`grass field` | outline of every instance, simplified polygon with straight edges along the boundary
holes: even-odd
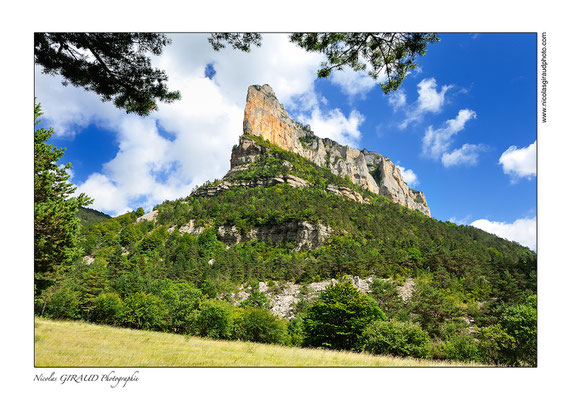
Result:
[[[135,330],[68,321],[58,321],[36,318],[35,323],[35,367],[42,367],[218,367],[269,367],[273,366],[318,367],[334,366],[345,367],[370,366],[380,367],[463,366],[478,366],[474,364],[456,363],[401,358],[325,350],[296,348],[245,342],[215,340],[164,333]]]

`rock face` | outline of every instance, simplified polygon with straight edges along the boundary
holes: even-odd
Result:
[[[231,188],[242,187],[267,187],[279,184],[285,184],[297,188],[301,188],[311,186],[308,182],[303,179],[290,174],[275,177],[268,179],[264,179],[245,181],[234,181],[228,180],[236,173],[246,169],[262,155],[269,150],[265,147],[259,145],[249,138],[245,136],[241,136],[239,145],[234,147],[231,159],[231,169],[225,176],[222,182],[197,188],[193,193],[194,196],[198,196],[209,197],[218,195]],[[330,184],[326,187],[326,191],[357,202],[370,204],[370,200],[364,197],[359,193],[349,188]],[[284,163],[289,163],[285,160]]]
[[[311,301],[329,286],[338,282],[337,278],[323,281],[311,283],[307,285],[303,285],[290,282],[283,282],[271,289],[266,282],[259,282],[257,290],[265,294],[270,303],[271,312],[275,315],[288,319],[292,319],[295,315],[296,304],[302,300]],[[350,280],[354,287],[364,294],[370,293],[373,280],[372,276],[363,279],[357,276],[347,276]],[[415,283],[410,277],[403,286],[398,286],[397,288],[400,298],[405,302],[409,300],[415,290]],[[236,305],[245,300],[250,296],[251,287],[242,285],[236,293],[230,293],[228,298]]]
[[[234,226],[222,226],[218,227],[217,234],[219,240],[228,245],[232,245],[242,241],[256,239],[269,240],[276,243],[285,242],[292,242],[296,243],[295,251],[306,250],[312,250],[322,245],[333,232],[330,227],[320,224],[314,225],[308,222],[304,221],[302,222],[292,222],[279,225],[272,225],[256,226],[244,235]]]
[[[403,179],[399,169],[386,157],[374,152],[343,146],[332,140],[320,138],[313,133],[308,125],[303,126],[289,117],[288,113],[280,103],[269,85],[254,85],[249,87],[244,115],[243,130],[244,134],[258,136],[286,150],[302,156],[319,166],[328,168],[335,174],[342,177],[347,177],[353,182],[374,193],[380,194],[397,203],[430,216],[430,211],[423,193],[410,189]],[[268,150],[250,140],[241,140],[239,145],[233,150],[231,162],[232,168],[252,162],[256,155]]]

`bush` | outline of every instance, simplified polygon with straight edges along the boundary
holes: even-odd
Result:
[[[451,339],[441,342],[432,345],[431,349],[432,357],[438,359],[454,360],[467,362],[474,361],[478,362],[483,360],[481,351],[473,337],[461,334],[449,338]]]
[[[94,300],[94,306],[91,312],[91,318],[93,322],[98,322],[112,325],[119,324],[123,318],[124,308],[123,302],[119,295],[115,293],[100,293]]]
[[[158,296],[143,292],[137,292],[124,299],[125,311],[123,318],[123,325],[127,327],[138,329],[157,330],[164,330],[167,324],[168,312],[166,305]]]
[[[330,286],[320,294],[317,302],[309,307],[304,321],[306,334],[304,344],[309,346],[348,350],[358,348],[359,338],[367,325],[374,320],[385,320],[385,316],[378,306],[375,300],[361,293],[346,279],[334,285]]]
[[[509,363],[508,355],[513,353],[515,349],[515,339],[506,333],[501,326],[497,324],[479,329],[477,335],[479,342],[480,351],[485,362],[497,364],[505,364]]]
[[[537,319],[536,296],[531,296],[527,299],[526,303],[506,308],[500,320],[500,325],[507,334],[515,339],[516,344],[513,350],[508,356],[511,364],[516,365],[528,365],[535,366],[537,362]]]
[[[402,357],[413,357],[422,358],[428,355],[430,339],[428,334],[417,324],[409,322],[387,321],[374,321],[364,330],[362,338],[363,342],[363,349],[374,354],[389,354]]]
[[[285,321],[274,315],[267,309],[255,308],[249,308],[245,309],[238,309],[234,317],[233,326],[233,338],[240,340],[264,343],[286,344],[287,338],[287,326]]]
[[[47,300],[44,313],[45,317],[67,319],[77,319],[81,317],[80,297],[80,293],[66,286],[62,286],[55,291]]]
[[[304,330],[303,317],[297,316],[289,321],[287,326],[288,336],[289,336],[288,340],[288,344],[292,346],[301,347],[303,343],[304,337]]]
[[[202,303],[194,321],[194,329],[195,333],[201,336],[213,338],[222,338],[227,339],[231,337],[233,306],[226,302],[215,299],[208,299]]]
[[[168,330],[173,332],[186,334],[192,332],[194,311],[198,309],[202,296],[202,292],[189,282],[174,282],[169,279],[156,281],[153,285],[152,292],[161,298],[168,310]]]

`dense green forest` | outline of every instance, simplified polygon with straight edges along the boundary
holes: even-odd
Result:
[[[82,225],[91,225],[111,218],[110,216],[97,210],[92,209],[87,207],[79,207],[77,211],[77,216],[81,222]]]
[[[319,347],[428,358],[473,361],[528,367],[536,364],[536,254],[529,249],[473,227],[438,221],[371,193],[298,156],[254,138],[269,150],[247,169],[228,175],[228,182],[253,181],[291,174],[307,180],[309,187],[295,188],[286,184],[252,187],[232,187],[212,197],[194,195],[156,205],[157,220],[139,220],[142,209],[113,218],[83,212],[78,215],[84,220],[79,237],[80,256],[58,268],[52,285],[36,295],[36,314],[48,317],[85,320],[121,326],[219,338],[300,346]],[[320,246],[298,250],[294,241],[275,241],[259,238],[231,243],[220,238],[219,227],[234,227],[244,238],[253,228],[275,227],[304,222],[328,227],[331,233]],[[266,282],[276,293],[285,281],[304,285],[333,278],[340,279],[318,295],[297,303],[295,317],[287,321],[272,314],[267,296],[256,290],[259,282]],[[362,194],[370,204],[349,200],[323,189],[329,184],[345,186]],[[358,292],[344,276],[374,277],[369,294]],[[243,284],[250,287],[250,298],[238,304],[231,303],[231,295]],[[410,298],[404,300],[397,289],[412,277],[415,286]],[[178,232],[191,221],[196,234]]]

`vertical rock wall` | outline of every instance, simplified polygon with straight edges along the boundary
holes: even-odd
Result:
[[[322,167],[328,168],[336,175],[349,178],[353,182],[374,193],[380,194],[399,204],[431,216],[424,193],[410,189],[403,179],[399,169],[387,158],[382,156],[378,153],[355,149],[347,146],[343,146],[330,139],[323,139],[315,135],[308,126],[303,126],[289,117],[288,113],[280,103],[269,85],[254,85],[249,87],[244,115],[243,130],[244,134],[258,136],[286,150],[300,155]],[[236,161],[240,152],[240,157],[247,156],[247,149],[237,148],[232,156],[232,164]]]

